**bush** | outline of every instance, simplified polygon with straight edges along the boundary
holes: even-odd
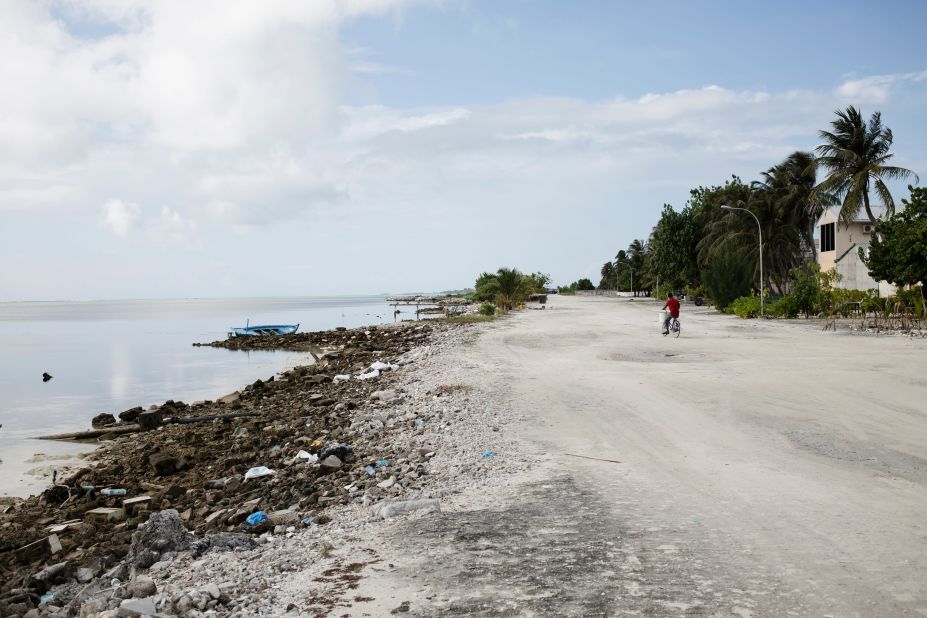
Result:
[[[897,304],[899,310],[905,311],[912,310],[917,317],[924,317],[925,313],[925,305],[923,296],[923,292],[920,286],[916,286],[909,290],[898,289],[895,296],[888,301],[888,306],[894,310]]]
[[[789,318],[793,318],[797,317],[799,313],[799,309],[794,297],[788,295],[766,305],[766,314],[772,317]]]
[[[807,316],[815,315],[821,311],[821,287],[816,273],[814,269],[810,272],[799,268],[791,270],[790,277],[791,283],[790,303],[790,307],[794,312],[793,317],[801,313]]]
[[[869,294],[861,302],[861,309],[865,312],[876,312],[886,314],[888,309],[887,299],[883,297],[879,297],[876,290],[869,290]]]
[[[484,316],[494,316],[496,313],[496,308],[494,304],[490,303],[484,303],[480,308],[480,314]]]
[[[760,297],[755,296],[743,296],[736,299],[728,305],[726,313],[732,313],[743,319],[756,318],[760,312]]]

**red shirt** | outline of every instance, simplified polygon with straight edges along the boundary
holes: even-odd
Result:
[[[680,304],[678,300],[674,297],[667,299],[667,300],[664,306],[664,309],[668,308],[670,316],[677,318],[679,317]]]

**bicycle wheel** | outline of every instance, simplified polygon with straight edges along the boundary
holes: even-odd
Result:
[[[673,334],[674,338],[678,338],[680,334],[681,330],[681,325],[679,321],[675,319],[674,323]]]

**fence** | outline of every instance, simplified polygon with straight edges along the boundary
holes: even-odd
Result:
[[[601,290],[576,290],[575,294],[578,296],[593,296],[616,297],[629,297],[627,298],[635,297],[633,293],[629,291]],[[645,291],[638,291],[637,294],[638,294],[637,298],[643,298],[647,297]]]

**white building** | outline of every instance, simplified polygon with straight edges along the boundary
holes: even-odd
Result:
[[[838,288],[863,290],[878,289],[880,297],[895,294],[895,286],[883,281],[878,283],[869,274],[868,269],[861,259],[859,253],[860,248],[866,255],[874,228],[864,210],[847,225],[839,221],[838,208],[830,208],[823,213],[816,224],[816,230],[818,238],[818,262],[823,273],[834,268],[841,277],[837,284]],[[886,212],[884,207],[873,205],[872,210],[877,219],[882,219]]]

